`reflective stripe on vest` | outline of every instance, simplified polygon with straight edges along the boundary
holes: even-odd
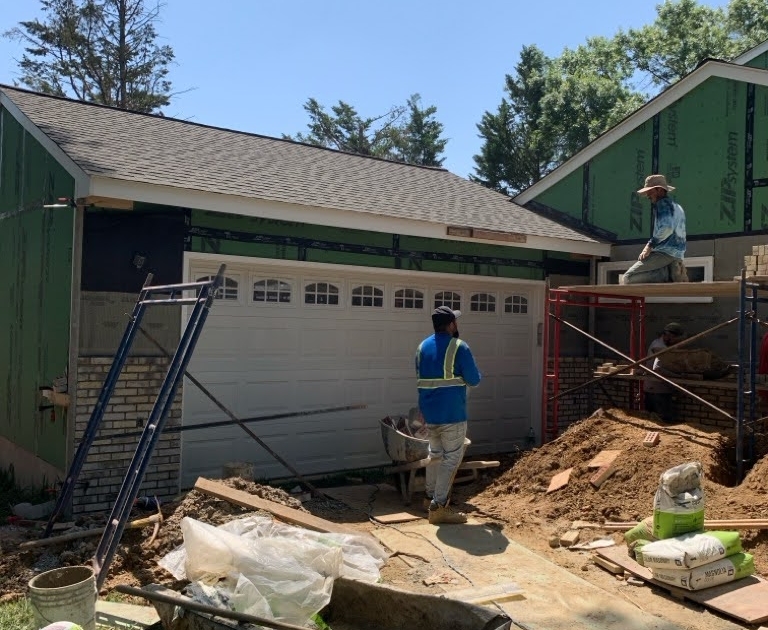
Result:
[[[443,378],[421,379],[417,379],[417,388],[424,389],[431,389],[445,387],[465,386],[466,384],[463,378],[455,376],[454,370],[455,364],[455,359],[462,341],[453,337],[450,341],[445,353],[443,371],[444,375]],[[417,363],[420,363],[421,349],[421,344],[418,349],[417,358]]]

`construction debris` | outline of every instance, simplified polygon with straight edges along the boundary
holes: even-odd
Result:
[[[660,440],[660,436],[658,431],[652,431],[647,433],[643,440],[642,445],[646,447],[652,447],[658,444]]]
[[[570,530],[565,533],[561,535],[559,541],[561,546],[566,548],[570,547],[574,545],[579,541],[580,535],[580,530]]]
[[[573,469],[571,468],[559,473],[552,478],[546,492],[548,494],[564,487],[568,484],[570,479],[570,475]]]

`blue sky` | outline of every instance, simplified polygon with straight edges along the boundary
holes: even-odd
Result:
[[[410,94],[420,93],[423,105],[433,105],[449,139],[444,167],[463,177],[473,172],[473,158],[482,144],[475,127],[486,110],[495,110],[503,95],[504,75],[513,71],[522,45],[535,44],[554,57],[565,47],[574,47],[593,35],[612,35],[620,28],[637,27],[654,20],[657,0],[587,0],[540,0],[534,3],[515,0],[266,0],[166,0],[158,29],[163,41],[173,46],[178,64],[171,72],[175,91],[188,90],[175,98],[165,114],[197,122],[278,137],[306,130],[307,117],[301,105],[311,96],[327,107],[342,99],[356,107],[361,116],[375,116],[405,102]],[[5,1],[0,17],[0,33],[40,13],[38,0]],[[20,45],[4,38],[0,40],[0,83],[11,84],[17,75],[16,61],[23,51]],[[706,4],[725,5],[724,1],[711,0]]]

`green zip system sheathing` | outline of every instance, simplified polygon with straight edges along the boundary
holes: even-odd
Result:
[[[664,174],[677,189],[673,194],[686,211],[688,237],[710,238],[725,234],[737,234],[768,228],[768,89],[722,78],[711,78],[614,143],[563,179],[539,195],[535,201],[592,225],[616,233],[619,242],[644,240],[651,234],[650,203],[634,192],[641,186],[646,175],[656,172]],[[752,146],[747,146],[750,136],[746,130],[752,131]]]
[[[65,467],[66,424],[62,409],[40,411],[39,407],[44,401],[39,392],[39,386],[51,385],[53,378],[64,375],[68,362],[73,212],[69,208],[45,209],[41,206],[59,197],[73,197],[74,180],[8,112],[0,107],[0,282],[5,298],[0,314],[0,435],[58,468]]]
[[[768,69],[768,52],[759,55],[745,64],[743,65],[750,67],[762,69]]]
[[[531,249],[405,236],[394,236],[386,234],[265,219],[243,217],[203,211],[193,210],[190,215],[190,236],[186,247],[189,251],[253,257],[274,258],[336,264],[480,275],[539,280],[543,279],[543,252]]]

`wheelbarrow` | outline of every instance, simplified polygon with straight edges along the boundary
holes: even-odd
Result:
[[[386,452],[393,462],[393,467],[388,471],[399,476],[399,485],[404,504],[410,505],[415,491],[418,472],[435,460],[429,458],[429,443],[427,439],[417,436],[426,434],[426,429],[422,432],[418,421],[414,420],[415,415],[413,408],[408,417],[400,416],[388,416],[380,421],[380,428]],[[462,461],[457,471],[469,471],[469,475],[457,476],[453,483],[476,480],[480,469],[498,467],[500,461]],[[472,442],[465,437],[464,453]]]

